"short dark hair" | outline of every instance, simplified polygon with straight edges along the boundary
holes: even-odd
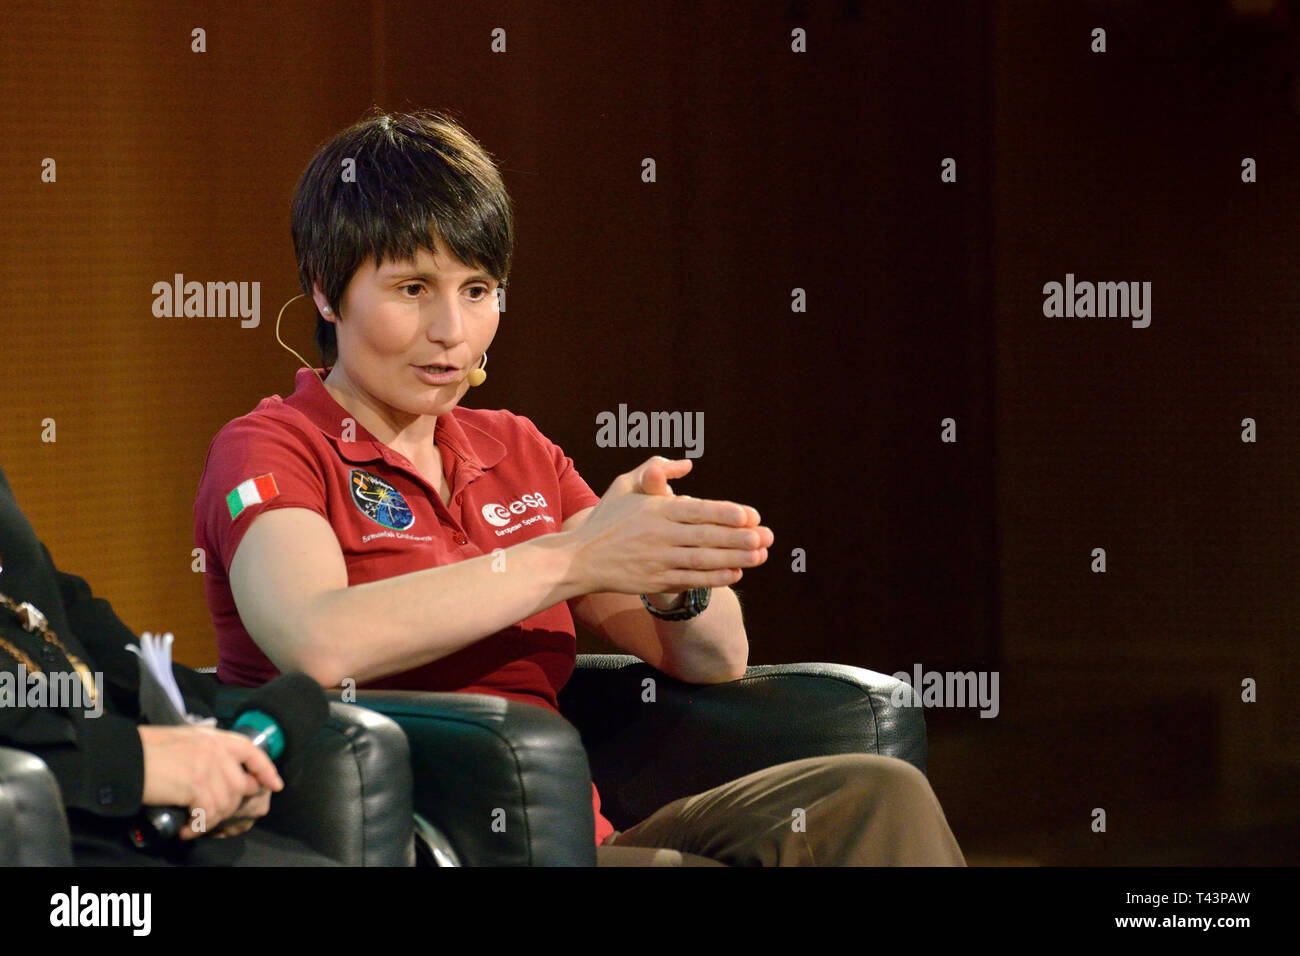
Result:
[[[340,299],[357,270],[372,255],[379,267],[388,259],[414,259],[420,247],[435,253],[438,239],[465,265],[485,271],[505,287],[510,271],[514,240],[512,203],[491,155],[449,115],[431,109],[395,115],[377,110],[320,146],[299,180],[292,203],[291,230],[302,290],[310,296],[316,283],[338,317]],[[336,328],[318,313],[315,339],[324,367],[337,362]],[[354,181],[344,180],[345,161],[353,160]]]

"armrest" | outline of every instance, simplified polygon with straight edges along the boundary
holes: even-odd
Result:
[[[594,866],[596,862],[590,770],[580,737],[569,721],[545,708],[492,695],[406,691],[358,690],[357,704],[380,711],[395,720],[406,733],[411,749],[416,811],[444,834],[465,866]]]
[[[294,784],[272,798],[270,813],[256,825],[301,841],[318,852],[348,866],[414,866],[415,854],[410,754],[404,733],[393,721],[363,708],[332,701],[327,722],[304,756],[301,774]],[[253,689],[223,686],[218,689],[216,713],[223,724],[233,719],[240,703]]]
[[[741,680],[715,685],[693,685],[677,681],[630,655],[579,655],[573,676],[560,695],[561,709],[580,731],[602,799],[602,812],[619,828],[629,827],[672,800],[708,789],[765,767],[806,757],[844,753],[874,753],[903,759],[925,772],[926,726],[920,706],[895,706],[892,697],[897,687],[901,703],[915,700],[908,684],[889,676],[852,666],[822,663],[750,666]],[[653,686],[654,701],[645,700]]]
[[[57,781],[41,759],[25,751],[0,747],[0,866],[69,866],[73,864],[70,834]]]

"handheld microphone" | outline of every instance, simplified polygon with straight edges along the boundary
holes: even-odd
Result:
[[[323,727],[328,716],[328,704],[323,690],[314,679],[304,673],[292,673],[279,676],[251,694],[241,706],[230,731],[245,735],[276,764],[287,787],[300,769],[303,755],[309,743]],[[150,849],[176,840],[189,819],[189,808],[173,807],[146,807],[128,829],[128,837],[133,846],[142,849]]]

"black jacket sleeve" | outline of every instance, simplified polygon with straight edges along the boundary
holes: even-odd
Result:
[[[59,717],[57,711],[45,711],[4,734],[10,743],[39,757],[51,770],[58,782],[65,806],[105,817],[130,817],[140,810],[144,781],[144,764],[142,743],[136,721],[107,711],[96,717]],[[50,742],[50,737],[61,732],[55,723],[70,724],[73,739],[60,743]]]
[[[143,749],[138,730],[139,659],[125,647],[139,639],[117,616],[107,600],[94,596],[86,580],[54,569],[69,625],[103,676],[105,692],[113,698],[99,718],[85,718],[79,722],[76,747],[38,753],[53,770],[63,789],[65,804],[103,816],[131,816],[140,810],[144,779]],[[205,717],[214,714],[216,683],[213,678],[177,664],[172,667],[189,712]]]
[[[138,659],[125,647],[138,639],[119,619],[107,601],[94,597],[84,579],[53,570],[63,602],[62,611],[69,628],[55,633],[94,671],[100,697],[95,710],[45,707],[0,707],[0,741],[35,754],[50,768],[59,783],[65,805],[103,817],[130,817],[140,810],[144,781],[144,755],[138,728]],[[217,685],[212,678],[175,664],[174,672],[191,714],[212,715]]]
[[[31,602],[48,616],[50,628],[67,650],[81,658],[96,677],[98,697],[93,706],[5,706],[4,686],[0,684],[0,743],[33,752],[48,765],[58,780],[66,806],[102,817],[128,817],[140,809],[144,777],[144,756],[139,732],[139,661],[125,646],[138,640],[103,598],[95,597],[84,579],[60,572],[18,505],[5,475],[0,469],[0,590],[15,602]],[[46,673],[72,671],[64,655],[34,632],[27,632],[9,611],[0,610],[0,635],[12,650],[0,652],[0,678],[12,690],[25,670],[24,656]],[[207,716],[213,714],[216,680],[177,665],[176,678],[191,712]]]
[[[109,633],[88,643],[94,646],[126,630],[105,602],[92,598],[84,581],[57,573],[43,545],[38,547],[42,560],[24,568],[24,578],[36,576],[41,587],[28,587],[26,596],[44,600],[38,604],[62,643],[85,662],[95,676],[98,697],[94,707],[48,706],[0,707],[0,741],[35,754],[47,765],[57,779],[66,807],[106,817],[128,817],[140,810],[144,776],[143,746],[138,732],[137,673],[132,674],[118,657],[109,653],[102,662],[78,637],[78,633],[100,634],[89,626],[97,623]],[[7,637],[48,673],[68,666],[35,634],[22,631],[11,619],[4,622]],[[62,605],[58,604],[65,580],[69,590]],[[123,643],[121,653],[133,659]],[[102,620],[91,621],[92,613]],[[70,624],[79,621],[75,632]]]

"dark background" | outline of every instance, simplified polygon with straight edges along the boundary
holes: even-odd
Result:
[[[135,630],[174,631],[187,664],[216,661],[200,576],[191,571],[193,495],[212,434],[270,393],[289,394],[296,361],[274,343],[274,315],[299,290],[287,223],[292,186],[316,147],[370,107],[449,109],[496,156],[517,207],[516,263],[486,385],[469,402],[526,414],[570,454],[596,492],[659,449],[598,449],[594,417],[605,410],[704,412],[704,454],[678,492],[752,503],[777,536],[768,564],[740,582],[754,664],[827,659],[878,670],[997,670],[1001,713],[930,709],[930,778],[971,863],[1295,863],[1300,837],[1296,687],[1296,331],[1300,133],[1300,4],[1292,0],[1159,0],[1155,2],[601,3],[236,2],[186,7],[126,0],[111,5],[8,2],[0,46],[0,332],[0,459],[22,505],[62,566],[86,576]],[[1044,318],[1042,285],[1077,280],[1152,282],[1152,326],[1135,330],[1126,319]],[[180,271],[188,280],[261,282],[261,320],[154,318],[152,285]],[[285,338],[311,359],[312,309],[301,299],[285,313]],[[42,158],[58,161],[58,183],[40,182]],[[1243,158],[1258,162],[1258,183],[1241,182]],[[1258,703],[1241,702],[1243,679],[1258,681]],[[1107,810],[1107,833],[1089,829],[1094,807]],[[808,53],[790,52],[793,29],[806,30]],[[940,442],[942,419],[956,420],[957,443]],[[1257,421],[1258,442],[1240,441],[1244,417]],[[1106,574],[1089,570],[1095,547],[1106,548]],[[206,30],[206,53],[190,52],[193,28]],[[641,182],[643,158],[656,159],[657,182]],[[945,157],[957,161],[957,182],[939,180]],[[1107,52],[1090,52],[1095,27],[1106,29]],[[56,419],[57,442],[40,441],[44,418]],[[493,29],[505,30],[507,53],[490,52]],[[807,571],[791,571],[791,549],[806,550]],[[806,290],[807,312],[791,312],[793,289]],[[584,634],[580,650],[608,649]]]

